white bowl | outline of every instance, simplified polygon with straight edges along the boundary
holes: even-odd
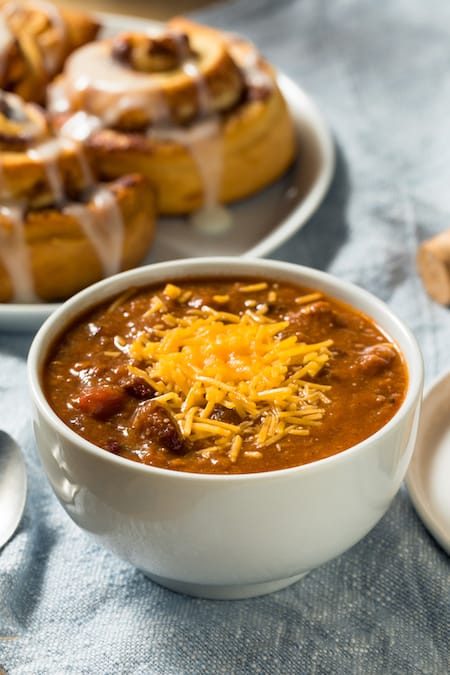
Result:
[[[364,537],[386,512],[406,473],[415,442],[423,383],[422,355],[412,334],[381,301],[362,289],[319,271],[279,261],[217,257],[165,262],[126,272],[89,287],[62,305],[47,320],[36,335],[29,354],[28,371],[34,410],[34,428],[41,459],[52,488],[70,517],[97,540],[162,585],[179,592],[202,597],[231,599],[249,597],[280,589],[343,552]],[[242,475],[205,475],[179,472],[138,464],[105,451],[82,439],[56,416],[43,395],[41,377],[48,346],[68,323],[86,309],[128,287],[194,276],[265,276],[318,289],[357,308],[373,318],[400,346],[409,370],[409,385],[405,400],[393,418],[373,436],[340,454],[303,466],[270,472]]]

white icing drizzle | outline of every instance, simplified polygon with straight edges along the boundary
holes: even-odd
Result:
[[[44,163],[46,172],[47,178],[53,198],[56,203],[63,203],[65,196],[65,192],[62,179],[57,162],[61,149],[61,143],[59,138],[52,138],[41,143],[27,150],[27,156],[35,162]]]
[[[12,301],[20,303],[29,302],[34,302],[38,300],[35,291],[29,251],[25,240],[24,209],[20,204],[1,204],[0,209],[0,215],[9,221],[10,227],[0,226],[0,258],[12,284],[13,294]]]
[[[209,92],[204,78],[194,60],[189,60],[184,62],[182,68],[185,73],[191,78],[196,88],[200,115],[207,115],[211,109]]]
[[[85,155],[83,144],[88,138],[92,132],[101,127],[100,121],[95,117],[80,111],[71,116],[60,129],[60,135],[64,146],[76,153],[78,158],[83,177],[83,186],[93,188],[95,181],[94,176]]]
[[[223,161],[223,138],[220,120],[217,115],[213,115],[207,121],[199,123],[194,127],[196,132],[192,137],[185,133],[183,143],[190,153],[199,171],[203,189],[203,204],[201,209],[191,214],[189,218],[191,225],[196,229],[207,234],[221,234],[229,229],[234,224],[231,211],[219,203],[219,191],[221,184]],[[199,105],[201,110],[205,102],[205,87],[200,83],[198,87],[199,95]],[[196,82],[202,82],[199,78]]]
[[[105,42],[93,42],[75,51],[68,59],[65,66],[66,80],[66,95],[71,102],[79,93],[84,92],[88,95],[90,89],[95,90],[95,113],[106,126],[114,124],[123,112],[132,109],[152,110],[152,121],[168,120],[168,107],[163,95],[161,85],[161,78],[157,76],[153,80],[149,80],[148,75],[144,73],[133,71],[118,61],[111,58],[110,45]],[[62,106],[63,95],[60,93],[52,104]]]
[[[157,126],[168,123],[166,122],[171,119],[171,111],[161,88],[155,88],[151,90],[151,97],[144,93],[132,92],[126,95],[122,95],[114,105],[103,113],[101,120],[104,126],[113,126],[123,114],[130,110],[151,110],[151,123]]]
[[[149,130],[149,137],[172,141],[184,146],[189,152],[198,169],[203,187],[204,199],[202,209],[190,215],[190,221],[193,226],[205,233],[212,234],[222,233],[231,227],[233,221],[231,212],[219,204],[218,197],[218,191],[220,187],[223,156],[223,139],[220,126],[220,120],[216,115],[185,129],[173,127]]]
[[[190,222],[195,229],[208,234],[220,234],[228,230],[233,224],[231,212],[219,203],[219,191],[221,183],[223,160],[223,141],[220,118],[218,114],[211,114],[210,96],[206,82],[199,67],[186,48],[186,43],[181,37],[175,41],[177,46],[183,71],[191,78],[196,88],[198,100],[198,107],[200,116],[209,116],[207,120],[197,123],[189,130],[170,130],[169,135],[172,140],[178,140],[190,153],[197,166],[201,179],[204,196],[203,207],[189,216]]]
[[[77,141],[81,143],[87,140],[92,133],[100,129],[104,126],[99,118],[82,111],[78,111],[69,117],[60,129],[61,136]]]
[[[54,202],[59,205],[65,201],[66,195],[63,178],[58,167],[58,159],[65,150],[74,153],[78,160],[83,176],[83,185],[84,189],[94,186],[94,177],[86,159],[83,147],[79,141],[66,137],[57,137],[45,141],[29,149],[27,152],[28,157],[34,161],[44,164],[48,182]]]
[[[70,110],[70,101],[68,96],[66,84],[65,80],[58,78],[47,87],[47,109],[52,113],[63,113]]]
[[[115,274],[121,269],[124,234],[124,226],[120,209],[114,194],[104,186],[99,186],[94,192],[89,205],[75,203],[69,204],[63,208],[63,212],[75,218],[78,222],[95,250],[102,267],[104,276],[109,276]]]
[[[211,235],[219,235],[229,230],[233,224],[233,217],[231,211],[225,207],[219,204],[209,206],[205,206],[201,209],[191,214],[189,219],[192,226],[199,231]]]
[[[65,136],[62,140],[64,147],[73,152],[77,157],[82,174],[83,177],[82,186],[84,190],[93,188],[95,184],[95,178],[85,154],[84,148],[81,142]]]

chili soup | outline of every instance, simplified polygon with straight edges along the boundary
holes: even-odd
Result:
[[[396,344],[367,316],[324,293],[277,280],[223,278],[187,279],[130,290],[79,317],[53,344],[44,369],[43,384],[49,403],[60,418],[77,433],[106,451],[149,465],[186,472],[226,474],[263,472],[303,465],[341,452],[375,433],[391,419],[403,402],[408,384],[407,368]]]

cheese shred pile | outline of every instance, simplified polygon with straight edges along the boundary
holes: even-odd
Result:
[[[247,457],[261,457],[265,448],[277,442],[287,435],[309,435],[311,426],[320,424],[329,401],[325,393],[330,387],[313,381],[330,358],[331,339],[310,345],[300,341],[289,331],[290,323],[286,320],[276,321],[267,316],[267,306],[249,307],[240,314],[217,310],[207,305],[197,308],[187,306],[189,294],[169,283],[162,294],[153,296],[147,314],[157,321],[148,332],[140,334],[127,349],[131,358],[142,366],[128,365],[131,373],[146,380],[156,392],[155,399],[168,408],[177,421],[182,435],[196,446],[203,457],[211,457],[214,452],[225,449],[231,462],[236,461],[243,447]],[[165,298],[185,306],[182,317],[166,310]],[[215,417],[218,405],[223,410],[233,411],[232,423]],[[240,289],[246,293],[260,289],[250,285]],[[214,301],[226,303],[227,297],[218,296]]]

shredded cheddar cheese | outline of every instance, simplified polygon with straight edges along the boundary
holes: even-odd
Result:
[[[182,305],[188,299],[178,287],[168,283],[162,294],[153,296],[146,314],[158,315],[158,327],[138,335],[127,349],[130,357],[141,365],[129,365],[130,372],[145,379],[155,390],[157,399],[171,410],[184,437],[194,442],[200,441],[200,453],[207,458],[225,447],[231,462],[236,462],[241,450],[249,457],[259,457],[262,450],[288,435],[309,435],[311,426],[321,423],[328,400],[325,392],[331,387],[313,382],[329,359],[332,340],[311,344],[299,341],[296,335],[289,333],[289,320],[274,320],[268,316],[268,303],[246,308],[239,314],[215,309],[206,305],[199,308],[186,306],[182,315],[168,311],[164,296]],[[233,422],[214,419],[217,406],[234,413]],[[243,293],[263,290],[267,285],[254,284],[240,287]],[[275,291],[270,291],[268,302],[276,299]],[[226,296],[217,296],[218,303],[226,301]],[[305,302],[317,297],[313,294]]]
[[[300,305],[309,303],[318,300],[322,297],[321,293],[315,292],[316,293],[312,293],[300,296],[296,298],[296,303]]]
[[[182,291],[179,287],[169,283],[165,286],[164,290],[164,294],[171,299],[175,299],[179,297],[182,293]]]

